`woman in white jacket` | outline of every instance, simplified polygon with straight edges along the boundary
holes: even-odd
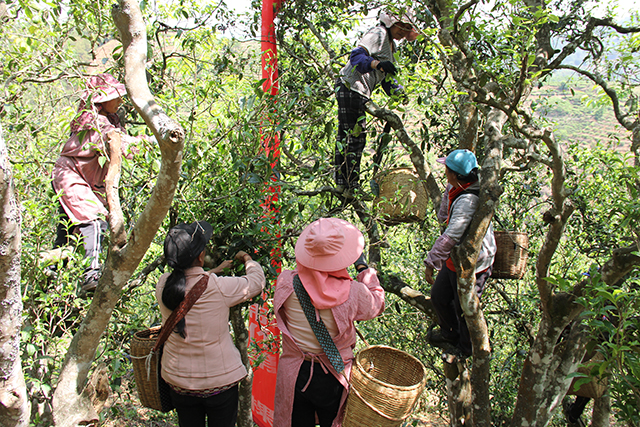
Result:
[[[475,155],[469,150],[459,149],[454,151],[445,158],[438,159],[438,162],[445,164],[448,184],[442,199],[438,218],[447,224],[447,228],[434,244],[425,261],[425,277],[428,283],[432,284],[431,299],[441,329],[432,330],[428,337],[431,343],[437,345],[449,344],[456,347],[461,356],[467,357],[472,354],[471,340],[459,301],[457,286],[457,275],[450,254],[453,247],[460,242],[469,225],[478,206],[479,200],[478,164]],[[480,297],[486,281],[491,274],[496,251],[496,245],[492,226],[490,225],[483,240],[482,247],[476,263],[476,294]],[[434,270],[439,270],[437,277],[433,278]]]

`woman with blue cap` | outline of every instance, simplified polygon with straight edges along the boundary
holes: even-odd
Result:
[[[478,163],[476,157],[470,150],[458,149],[449,154],[446,158],[440,158],[437,162],[445,164],[446,170],[447,185],[438,214],[438,219],[447,225],[443,234],[436,240],[425,261],[425,280],[432,285],[431,298],[440,328],[430,331],[428,338],[432,344],[440,346],[453,345],[461,356],[467,357],[472,354],[471,340],[459,301],[457,285],[457,274],[450,255],[453,247],[460,243],[478,207],[479,199]],[[476,292],[479,298],[491,273],[496,250],[496,245],[492,226],[490,224],[482,243],[482,247],[476,263]],[[433,278],[434,270],[439,270],[437,277]]]

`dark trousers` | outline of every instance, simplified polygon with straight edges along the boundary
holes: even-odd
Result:
[[[577,396],[575,400],[571,405],[570,403],[569,409],[567,414],[570,422],[575,424],[581,416],[586,406],[591,399],[587,397]]]
[[[312,363],[309,361],[304,361],[299,371],[295,386],[295,393],[292,416],[292,427],[312,427],[316,426],[316,413],[321,427],[330,427],[338,413],[340,402],[344,389],[336,377],[329,372],[325,373],[320,363],[315,362],[313,368],[313,375],[310,382],[309,381]],[[307,384],[309,383],[306,389],[302,391]]]
[[[441,327],[442,335],[445,339],[455,345],[466,355],[472,355],[472,346],[469,333],[460,304],[457,287],[457,272],[450,270],[445,264],[437,275],[435,282],[431,290],[431,300],[437,316],[439,326]],[[476,280],[475,287],[478,297],[480,297],[484,288],[486,281],[491,274],[492,267],[483,272],[476,274]]]
[[[336,90],[336,95],[338,107],[338,133],[334,159],[336,184],[351,188],[359,187],[359,173],[362,154],[366,144],[366,113],[364,107],[367,98],[345,87],[344,83],[337,83]]]
[[[172,388],[170,392],[172,401],[176,409],[178,415],[180,427],[222,427],[231,427],[235,426],[237,417],[239,393],[237,385],[227,390],[210,397],[204,398],[178,394]],[[206,418],[207,424],[204,423]]]
[[[54,242],[54,249],[69,244],[69,236],[74,233],[80,233],[83,237],[83,243],[85,251],[85,258],[90,258],[91,263],[87,273],[100,269],[99,257],[101,250],[101,244],[108,225],[106,221],[99,219],[86,223],[84,223],[69,227],[70,220],[63,207],[59,204],[59,221],[56,230],[56,238]]]

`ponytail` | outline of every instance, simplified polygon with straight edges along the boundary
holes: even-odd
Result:
[[[176,309],[180,303],[184,300],[186,288],[186,278],[183,269],[176,268],[169,276],[166,281],[162,294],[162,301],[164,305],[172,311]],[[186,324],[184,317],[177,324],[173,332],[179,333],[181,337],[186,338],[186,334],[185,330]]]
[[[474,168],[466,175],[462,175],[454,171],[452,171],[447,165],[447,169],[451,170],[455,175],[457,180],[461,182],[462,183],[473,183],[479,180],[479,177],[478,172],[479,174],[478,168]]]

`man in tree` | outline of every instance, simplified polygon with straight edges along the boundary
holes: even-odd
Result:
[[[340,191],[352,196],[352,191],[359,187],[359,171],[362,152],[366,144],[366,124],[364,104],[369,100],[374,89],[380,84],[389,96],[402,94],[404,89],[389,77],[395,75],[397,70],[394,64],[394,54],[397,48],[395,41],[405,39],[413,42],[418,34],[407,13],[400,18],[386,12],[381,12],[379,25],[368,30],[351,53],[349,61],[341,71],[337,81],[336,94],[338,105],[338,134],[334,160],[336,185]]]

